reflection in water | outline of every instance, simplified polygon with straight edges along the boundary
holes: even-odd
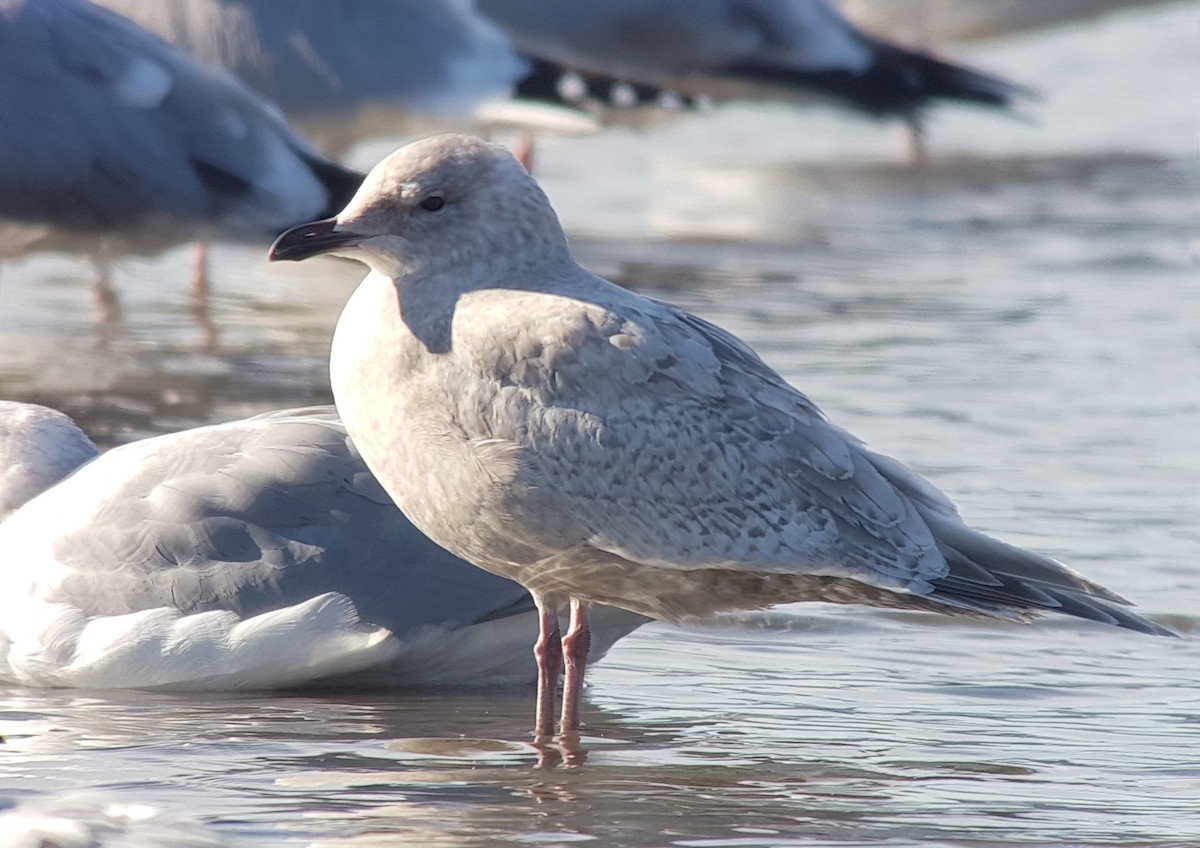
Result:
[[[894,621],[852,611],[802,608],[803,617],[788,623],[789,611],[773,614],[766,628],[736,624],[681,631],[656,624],[631,637],[597,671],[584,716],[588,760],[584,768],[538,768],[539,753],[527,740],[528,690],[457,694],[234,697],[10,690],[0,703],[0,730],[9,738],[0,781],[17,796],[90,785],[151,804],[176,804],[227,829],[275,842],[284,834],[329,845],[369,840],[371,835],[430,845],[489,845],[501,834],[523,841],[590,837],[604,844],[678,844],[711,839],[766,846],[813,839],[837,843],[889,839],[904,845],[971,835],[1008,844],[1104,844],[1145,838],[1157,845],[1188,845],[1193,790],[1200,787],[1200,767],[1178,755],[1196,741],[1196,648],[1186,640],[1129,639],[1101,628],[1024,628],[1000,625],[926,629],[923,615]]]

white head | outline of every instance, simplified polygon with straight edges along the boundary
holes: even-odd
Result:
[[[498,276],[515,273],[530,265],[573,264],[561,226],[543,191],[506,149],[471,136],[447,134],[412,143],[396,151],[373,168],[348,206],[335,218],[297,227],[282,233],[271,249],[270,260],[298,260],[326,252],[362,261],[377,272],[396,279],[449,275],[474,277],[478,268]],[[501,283],[502,279],[478,281]]]
[[[10,401],[0,401],[0,520],[32,498],[60,481],[98,454],[97,448],[66,414],[39,405]]]

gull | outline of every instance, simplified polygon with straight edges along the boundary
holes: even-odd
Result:
[[[406,519],[366,468],[331,406],[285,410],[137,441],[102,454],[65,414],[37,405],[0,400],[0,505],[10,508],[24,496],[32,497],[0,523],[5,566],[0,572],[0,680],[34,686],[187,690],[273,689],[336,682],[358,686],[505,685],[533,683],[536,668],[527,647],[539,629],[534,603],[521,586],[475,568],[435,545]],[[646,620],[616,609],[605,611],[593,659]]]
[[[533,163],[532,127],[576,136],[598,130],[598,120],[542,80],[563,77],[564,68],[518,54],[508,36],[497,24],[480,14],[471,0],[341,0],[333,14],[327,0],[174,0],[100,0],[101,4],[123,14],[187,52],[195,61],[228,69],[257,92],[271,99],[325,150],[340,156],[358,142],[386,135],[405,134],[429,125],[454,126],[517,127],[522,131],[516,144],[527,167]]]
[[[1052,560],[988,537],[965,524],[948,498],[923,477],[837,427],[738,338],[699,317],[619,287],[578,266],[546,195],[507,150],[474,138],[447,134],[407,145],[376,165],[349,206],[335,217],[282,233],[270,258],[296,260],[327,253],[358,259],[371,269],[337,321],[329,365],[336,407],[366,462],[403,511],[433,540],[470,562],[526,585],[541,611],[536,736],[544,740],[553,733],[554,688],[560,663],[565,667],[560,739],[576,744],[589,632],[588,604],[609,604],[668,622],[701,619],[721,612],[795,601],[822,601],[1018,619],[1054,611],[1155,635],[1170,632],[1126,609],[1128,601]],[[560,637],[557,612],[569,606],[570,626]]]
[[[225,72],[201,67],[180,51],[121,16],[83,0],[0,0],[0,147],[0,224],[6,245],[20,242],[23,249],[78,249],[106,257],[112,252],[156,251],[181,242],[215,239],[268,242],[281,229],[340,209],[354,193],[363,176],[332,163],[289,126],[277,109]],[[195,282],[196,297],[203,299],[207,284],[205,255],[199,252]],[[103,267],[96,292],[102,303],[115,300]]]
[[[601,0],[585,4],[564,4],[555,0],[480,0],[479,9],[505,27],[519,51],[588,74],[606,74],[692,96],[720,99],[808,99],[817,94],[857,112],[876,118],[900,117],[918,131],[925,110],[936,101],[954,101],[1007,109],[1030,91],[1009,81],[869,35],[855,26],[826,0]]]
[[[409,132],[424,119],[461,122],[473,118],[484,104],[508,98],[517,82],[530,71],[500,27],[477,12],[471,0],[342,0],[334,7],[326,0],[174,0],[100,0],[101,4],[125,15],[185,51],[196,61],[225,68],[281,108],[290,120],[336,155],[359,141],[388,133]],[[582,117],[567,125],[589,125]]]

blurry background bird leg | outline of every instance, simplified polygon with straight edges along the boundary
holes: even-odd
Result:
[[[97,308],[101,333],[100,344],[104,345],[125,328],[124,316],[118,292],[112,283],[112,251],[107,239],[101,239],[93,253],[89,256],[93,271],[93,300]]]
[[[202,333],[202,349],[208,352],[215,352],[219,346],[219,332],[211,316],[210,304],[209,261],[209,247],[206,241],[196,241],[194,247],[193,272],[189,290],[190,294],[190,309]]]
[[[906,154],[909,164],[915,167],[922,167],[928,165],[930,161],[926,123],[921,115],[913,114],[904,121],[902,128],[906,150]]]
[[[533,174],[534,156],[534,142],[533,133],[527,129],[521,129],[510,148],[514,156],[518,160],[528,173]]]

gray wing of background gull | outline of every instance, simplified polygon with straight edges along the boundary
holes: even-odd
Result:
[[[427,626],[454,629],[487,622],[527,620],[519,644],[522,659],[528,652],[528,637],[537,631],[532,600],[521,586],[471,566],[434,544],[405,518],[366,468],[331,406],[272,412],[244,420],[165,435],[116,448],[88,464],[0,524],[0,548],[9,552],[8,570],[22,567],[11,551],[29,551],[30,539],[46,548],[64,573],[44,599],[78,608],[89,616],[112,616],[169,606],[188,615],[222,609],[247,618],[335,592],[351,599],[363,623],[385,627],[399,638]],[[596,647],[597,657],[645,620],[614,609],[605,622]],[[71,515],[61,526],[46,526],[46,515]],[[532,680],[532,655],[526,663]]]
[[[329,162],[288,126],[276,110],[227,74],[198,67],[181,52],[114,13],[81,0],[0,0],[0,173],[0,217],[49,224],[66,230],[96,232],[142,231],[185,239],[216,236],[255,240],[345,203],[362,178]]]
[[[358,116],[381,132],[395,125],[388,113],[464,116],[483,98],[507,95],[528,69],[500,28],[477,13],[470,0],[341,0],[222,0],[103,0],[103,5],[127,15],[202,62],[223,66],[282,108],[289,118],[324,139],[335,134],[339,125]]]
[[[723,98],[782,98],[818,94],[869,115],[910,117],[929,104],[944,99],[1005,108],[1029,92],[1016,84],[874,38],[856,28],[824,0],[601,0],[585,4],[538,0],[480,0],[480,9],[504,26],[521,52],[588,73],[611,75],[695,95]]]

